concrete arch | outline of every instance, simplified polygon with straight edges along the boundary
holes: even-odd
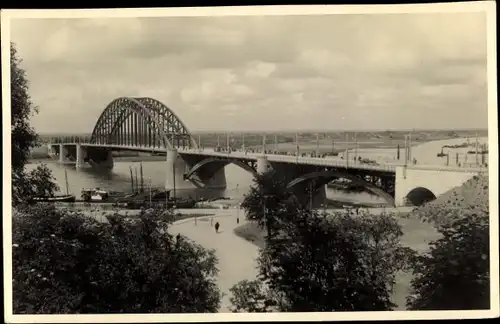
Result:
[[[343,178],[352,181],[354,184],[359,185],[364,187],[371,192],[385,199],[391,206],[395,206],[395,199],[388,193],[369,182],[350,174],[337,171],[321,171],[317,172],[314,172],[303,175],[291,181],[287,186],[287,188],[291,188],[300,183],[314,179],[318,180],[317,185],[325,185],[329,182],[337,178]]]
[[[187,139],[190,147],[195,148],[199,146],[189,131],[187,127],[173,111],[165,105],[159,101],[148,97],[140,98],[135,98],[121,97],[114,100],[104,109],[94,127],[90,141],[92,143],[97,143],[101,140],[109,139],[126,120],[133,115],[145,123],[154,134],[159,137],[164,147],[168,149],[174,149],[175,145],[169,140],[169,136],[177,135]]]
[[[241,161],[237,160],[228,160],[212,157],[203,160],[199,162],[192,167],[191,167],[189,171],[184,175],[185,179],[189,179],[195,172],[199,170],[204,166],[210,164],[215,163],[219,164],[221,168],[222,168],[230,164],[232,164],[236,165],[245,170],[249,172],[254,176],[258,173],[254,169],[245,163]]]
[[[419,206],[431,201],[437,198],[435,194],[430,190],[428,188],[422,187],[417,187],[409,191],[405,198],[410,203],[415,206]]]

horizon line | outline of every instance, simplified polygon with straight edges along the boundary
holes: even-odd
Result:
[[[246,133],[250,134],[267,133],[324,133],[347,132],[367,133],[374,132],[380,133],[381,132],[415,132],[424,131],[428,132],[453,131],[457,132],[466,131],[487,131],[490,129],[486,128],[445,128],[439,129],[433,128],[425,129],[427,128],[395,129],[373,129],[369,130],[349,129],[338,129],[334,130],[318,129],[305,129],[273,130],[261,130],[257,131],[253,130],[209,130],[211,129],[203,130],[191,130],[191,133]],[[37,135],[80,135],[84,132],[71,132],[73,133],[65,132],[55,132],[51,133],[47,132],[38,132]],[[89,132],[85,134],[92,134]]]

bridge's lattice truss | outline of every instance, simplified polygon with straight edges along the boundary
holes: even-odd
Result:
[[[175,114],[175,113],[162,103],[152,98],[133,98],[123,97],[114,100],[108,105],[99,118],[92,133],[91,139],[91,143],[98,144],[128,146],[164,147],[168,149],[177,148],[197,148],[198,146],[196,142],[184,124]]]

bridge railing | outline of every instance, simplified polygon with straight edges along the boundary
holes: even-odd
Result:
[[[458,172],[480,172],[478,173],[488,172],[488,168],[489,167],[480,165],[476,166],[472,165],[468,166],[464,166],[458,167],[459,166],[433,165],[408,165],[407,168],[410,169],[423,170],[442,171],[446,171],[451,172],[449,171]]]
[[[356,161],[335,160],[331,159],[320,158],[288,156],[272,155],[268,155],[268,160],[273,161],[279,161],[292,163],[296,163],[318,165],[327,167],[328,166],[332,166],[350,168],[355,168],[369,170],[395,171],[395,166],[389,165],[372,165],[366,164]]]
[[[398,166],[405,166],[402,164],[384,164],[372,165],[353,160],[349,160],[315,157],[291,155],[265,154],[269,160],[278,162],[307,164],[323,166],[331,166],[369,170],[386,171],[394,172]],[[212,148],[178,148],[179,152],[184,153],[201,154],[209,156],[218,156],[255,159],[264,154],[261,152],[251,152],[239,150],[235,151],[216,151]],[[409,164],[407,168],[443,171],[474,172],[488,172],[488,166],[466,166],[428,165],[413,165]],[[100,145],[90,143],[90,136],[81,137],[75,136],[57,137],[51,139],[50,143],[55,144],[72,144],[77,143],[91,145]],[[142,148],[146,149],[150,148],[153,151],[160,152],[165,151],[165,148],[158,147],[154,148],[143,145],[137,146],[121,146],[124,148]],[[112,143],[108,145],[114,146]]]
[[[357,161],[336,160],[317,157],[308,157],[288,155],[266,154],[269,161],[291,163],[308,164],[324,166],[333,166],[349,168],[356,168],[368,170],[391,171],[395,171],[396,167],[392,165],[371,165]],[[216,156],[220,156],[240,158],[250,158],[254,159],[262,155],[262,153],[254,153],[242,151],[222,152],[218,152],[211,150],[186,149],[186,150],[181,151],[185,153],[192,153]]]
[[[79,143],[86,144],[90,143],[91,137],[92,136],[62,136],[60,137],[50,137],[47,141],[48,143],[53,144],[68,144]]]

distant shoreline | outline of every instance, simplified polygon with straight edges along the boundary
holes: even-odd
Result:
[[[356,133],[360,134],[373,133],[411,133],[450,133],[448,132],[464,133],[477,132],[481,136],[481,134],[488,133],[488,127],[484,128],[462,128],[424,129],[415,128],[403,129],[367,129],[363,130],[347,129],[328,130],[322,129],[318,129],[314,130],[310,129],[286,130],[278,130],[274,129],[270,130],[261,130],[257,131],[253,130],[228,130],[223,132],[219,130],[205,130],[191,131],[192,135],[224,135],[228,133],[235,133],[239,134],[243,133],[251,135],[267,133],[265,134],[293,134],[297,133],[301,134],[308,133],[308,134],[315,133],[324,133],[328,134],[337,133]],[[44,133],[38,132],[39,136],[44,137],[62,137],[64,136],[87,137],[92,135],[89,133]]]

